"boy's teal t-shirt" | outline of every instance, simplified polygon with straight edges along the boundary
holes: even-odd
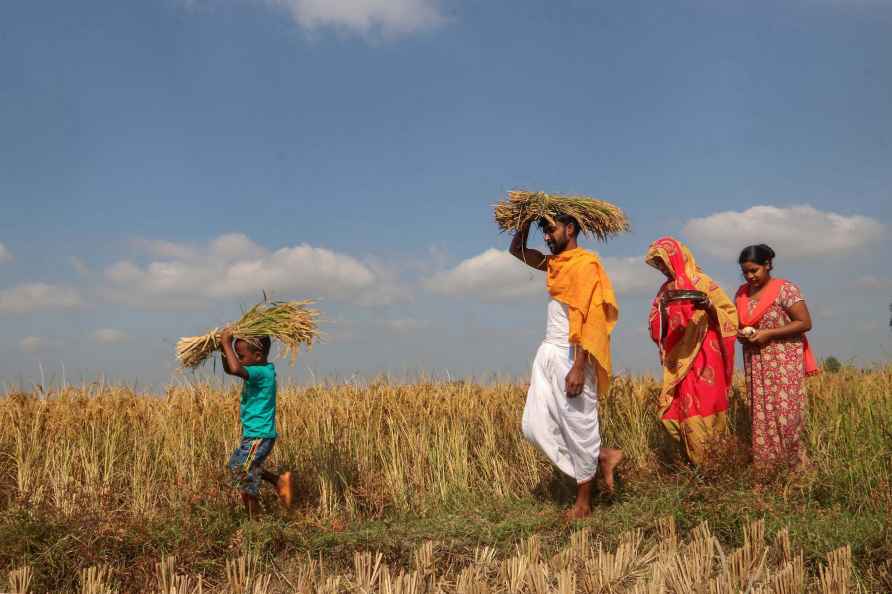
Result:
[[[244,383],[240,401],[240,415],[242,426],[242,433],[244,438],[277,438],[275,417],[276,407],[276,375],[275,366],[271,363],[266,364],[245,366],[249,378]]]

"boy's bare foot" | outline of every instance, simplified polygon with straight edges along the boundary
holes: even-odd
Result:
[[[564,520],[571,522],[585,518],[591,515],[591,509],[589,505],[583,504],[577,502],[573,507],[564,512]]]
[[[241,492],[241,497],[246,511],[248,515],[249,519],[253,519],[257,516],[259,509],[257,498],[245,492]]]
[[[600,471],[603,477],[605,489],[608,494],[613,495],[615,488],[615,469],[624,457],[622,450],[611,448],[602,448],[599,458],[599,463]]]
[[[282,504],[286,509],[290,509],[293,501],[293,491],[292,476],[291,472],[285,472],[279,476],[276,485],[277,493]]]

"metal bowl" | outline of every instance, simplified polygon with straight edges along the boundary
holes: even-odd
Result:
[[[664,299],[666,303],[688,301],[697,304],[704,304],[708,302],[708,298],[707,294],[701,291],[693,290],[667,290]]]

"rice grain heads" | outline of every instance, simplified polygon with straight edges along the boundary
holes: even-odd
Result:
[[[579,223],[581,233],[603,240],[630,230],[630,223],[621,209],[611,203],[585,196],[552,194],[522,190],[508,191],[507,199],[496,204],[494,212],[496,222],[501,231],[517,231],[528,222],[543,219],[553,223],[556,216],[562,214],[571,216]]]
[[[280,357],[288,356],[293,365],[302,344],[308,351],[319,336],[317,321],[320,312],[311,307],[313,300],[294,301],[262,302],[253,306],[236,322],[229,325],[232,329],[234,337],[250,341],[266,335],[281,344]],[[177,357],[181,365],[186,368],[195,368],[205,362],[212,353],[220,348],[221,328],[215,328],[205,335],[181,338],[176,345]]]

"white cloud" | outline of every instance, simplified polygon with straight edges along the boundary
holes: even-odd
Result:
[[[275,297],[315,297],[330,298],[364,304],[381,304],[396,301],[400,296],[393,291],[393,279],[350,256],[306,244],[269,251],[242,234],[229,234],[218,237],[204,245],[187,245],[168,242],[142,241],[138,244],[150,254],[161,258],[143,265],[127,260],[116,262],[103,271],[107,284],[103,291],[109,299],[133,304],[162,307],[199,306],[208,300],[241,297],[258,298],[263,290]]]
[[[29,284],[22,284],[9,289],[0,290],[0,313],[26,313],[34,311],[52,309],[68,309],[77,307],[83,303],[77,290],[71,287],[39,283],[31,283]]]
[[[410,302],[414,300],[413,288],[402,281],[400,277],[400,271],[393,264],[381,262],[375,258],[370,258],[363,263],[371,272],[375,279],[374,289],[355,296],[355,301],[361,305],[370,306],[386,305],[396,303]]]
[[[27,353],[36,353],[42,351],[58,346],[57,342],[42,337],[34,336],[26,336],[19,343],[21,350]]]
[[[93,336],[94,341],[101,344],[115,344],[125,342],[127,339],[127,335],[122,331],[110,328],[103,328],[96,331]]]
[[[141,239],[135,239],[132,244],[138,249],[150,255],[162,258],[166,258],[184,260],[196,260],[199,256],[199,252],[197,248],[184,244],[161,240]]]
[[[297,24],[306,30],[313,31],[329,28],[366,35],[378,32],[385,35],[405,35],[437,26],[446,20],[440,9],[438,0],[269,0],[274,5],[283,7],[288,10]]]
[[[137,239],[133,241],[133,246],[151,256],[168,260],[175,260],[189,262],[197,262],[204,261],[210,258],[224,262],[228,262],[240,259],[257,258],[265,254],[266,250],[242,233],[227,233],[208,241],[205,245],[180,243],[165,240]]]
[[[664,276],[659,272],[646,264],[643,256],[617,258],[613,257],[603,257],[602,261],[616,293],[626,295],[654,295],[665,280]]]
[[[808,205],[785,208],[770,206],[756,206],[742,212],[728,211],[690,220],[682,231],[701,251],[728,260],[736,259],[741,249],[749,244],[768,243],[782,260],[794,260],[833,255],[854,250],[868,243],[882,239],[885,233],[885,226],[875,219],[858,215],[847,216],[831,212],[820,211]]]
[[[886,323],[875,320],[864,320],[855,323],[855,327],[859,330],[865,332],[875,332],[880,330],[885,331],[886,329]]]
[[[428,278],[424,284],[427,289],[438,294],[458,296],[472,296],[487,301],[503,301],[540,295],[544,296],[546,292],[544,274],[534,270],[515,258],[507,251],[491,248],[478,255],[463,261],[453,268],[442,271]],[[656,292],[662,281],[661,275],[645,264],[643,257],[603,257],[602,261],[617,293],[628,295],[642,295]]]
[[[433,293],[456,296],[460,295],[477,297],[485,301],[500,301],[544,294],[544,276],[513,257],[509,252],[490,248],[482,253],[459,263],[456,267],[435,274],[424,282],[425,287]]]
[[[0,243],[0,263],[4,263],[9,262],[13,260],[13,255],[3,243]]]
[[[376,279],[374,274],[368,267],[351,257],[324,249],[303,244],[298,246],[282,248],[262,258],[238,260],[229,265],[219,283],[210,289],[212,295],[221,297],[243,294],[263,288],[307,290],[328,296],[349,298],[354,291],[366,289],[374,285]]]
[[[20,342],[20,348],[24,351],[29,353],[33,353],[39,351],[43,345],[45,341],[41,338],[36,336],[28,336],[23,338]]]
[[[72,256],[70,259],[71,265],[80,276],[86,276],[90,273],[90,269],[84,260],[76,256]]]
[[[861,288],[867,289],[884,290],[892,289],[892,278],[883,278],[872,275],[865,275],[856,281],[856,285]]]
[[[401,319],[389,319],[381,321],[381,325],[385,328],[397,334],[406,334],[425,329],[430,327],[430,323],[424,320],[420,320],[411,318],[403,318]]]

